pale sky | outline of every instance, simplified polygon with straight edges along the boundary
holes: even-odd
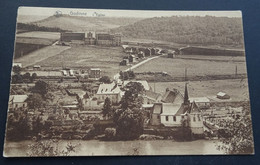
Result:
[[[172,16],[205,16],[207,15],[219,17],[242,17],[242,13],[241,12],[237,10],[238,11],[182,11],[150,10],[123,10],[101,9],[90,9],[68,8],[58,8],[38,7],[19,7],[18,11],[18,15],[31,15],[42,16],[46,16],[46,17],[54,15],[55,11],[59,11],[63,14],[65,14],[73,16],[83,16],[92,17],[95,12],[99,14],[105,15],[107,17],[137,17],[142,18],[159,17],[163,16],[167,17]]]

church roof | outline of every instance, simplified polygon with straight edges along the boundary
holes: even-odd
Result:
[[[162,102],[167,103],[177,103],[177,102],[181,104],[182,102],[179,101],[183,101],[184,98],[183,97],[180,92],[176,89],[173,90],[171,90],[165,91],[167,92],[163,95],[162,100]]]

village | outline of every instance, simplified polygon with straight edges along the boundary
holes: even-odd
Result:
[[[220,50],[189,46],[177,49],[168,49],[157,47],[151,47],[140,44],[122,43],[120,34],[98,33],[89,32],[85,33],[64,32],[66,33],[60,33],[60,39],[51,45],[61,47],[86,47],[90,46],[109,47],[119,47],[122,52],[122,60],[116,65],[124,67],[112,76],[108,74],[98,67],[76,68],[66,66],[61,59],[59,67],[53,66],[51,69],[40,65],[26,65],[25,68],[23,63],[15,60],[13,64],[12,81],[10,92],[8,115],[8,122],[13,123],[26,118],[26,124],[31,132],[27,134],[25,138],[42,139],[98,139],[115,140],[117,125],[114,120],[113,113],[122,107],[122,98],[126,98],[125,94],[126,88],[132,85],[134,88],[138,83],[144,90],[137,95],[142,99],[139,109],[143,114],[141,133],[138,139],[165,139],[186,140],[219,138],[225,135],[225,126],[222,121],[231,120],[237,115],[248,115],[248,111],[244,107],[249,105],[249,101],[234,101],[231,96],[220,89],[214,96],[202,95],[198,97],[190,97],[190,87],[186,69],[184,75],[180,81],[183,87],[181,91],[174,86],[166,87],[163,93],[158,93],[153,86],[153,82],[143,78],[139,73],[135,73],[134,69],[154,59],[161,58],[166,58],[173,59],[181,57],[185,54],[209,54],[213,51],[218,54],[231,54],[234,56],[241,56],[242,51],[226,50]],[[169,76],[165,70],[160,72],[153,72],[152,75],[160,78]],[[237,74],[237,68],[236,73],[227,78],[232,79],[240,79],[242,75]]]

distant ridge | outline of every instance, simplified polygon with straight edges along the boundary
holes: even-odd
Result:
[[[38,26],[42,26],[46,27],[57,28],[62,29],[68,31],[72,31],[76,32],[81,31],[79,32],[88,31],[109,31],[109,29],[116,28],[134,23],[141,20],[141,18],[133,18],[113,17],[114,18],[108,17],[90,17],[76,16],[63,15],[59,16],[51,16],[42,20],[34,22],[31,23],[34,24]]]

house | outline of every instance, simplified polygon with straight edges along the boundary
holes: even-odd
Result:
[[[9,110],[15,110],[19,108],[27,108],[27,103],[26,101],[28,97],[27,95],[10,95],[9,102]]]
[[[230,96],[223,92],[219,92],[218,94],[217,92],[217,98],[220,99],[230,99]]]
[[[98,99],[95,97],[91,98],[84,98],[82,101],[84,111],[85,110],[91,110],[102,109],[103,105],[102,103],[98,103]]]
[[[156,53],[156,49],[154,48],[152,48],[150,49],[151,55],[155,55]]]
[[[176,56],[175,55],[175,51],[172,51],[168,53],[168,58],[175,58]]]
[[[145,50],[144,48],[144,53],[146,57],[149,56],[151,56],[151,49],[150,48],[146,48]]]
[[[127,59],[123,59],[120,63],[119,65],[123,66],[127,65],[129,60]]]
[[[129,55],[129,57],[128,58],[130,63],[134,63],[137,62],[135,55]]]
[[[145,57],[144,52],[142,51],[140,51],[137,56],[138,56],[139,59],[141,59]]]
[[[40,70],[41,68],[41,66],[39,65],[34,65],[33,68],[33,70]]]
[[[206,97],[193,97],[195,98],[190,98],[190,102],[195,102],[200,109],[206,109],[210,108],[210,100]]]
[[[123,87],[130,82],[137,82],[142,84],[145,90],[150,90],[151,88],[148,83],[147,81],[143,80],[128,80],[123,82]]]
[[[22,68],[22,63],[14,63],[13,62],[12,67],[17,66],[21,68]]]
[[[97,68],[91,68],[89,71],[89,78],[95,79],[96,80],[100,78],[101,76],[101,69]]]
[[[161,101],[162,97],[161,95],[150,90],[146,90],[143,95],[143,103],[146,104],[150,104],[157,103]]]
[[[97,98],[99,102],[104,102],[106,98],[109,98],[110,99],[112,103],[118,103],[120,101],[123,94],[121,90],[120,91],[120,87],[115,83],[113,82],[110,84],[100,84],[98,90],[96,94],[96,98]]]

